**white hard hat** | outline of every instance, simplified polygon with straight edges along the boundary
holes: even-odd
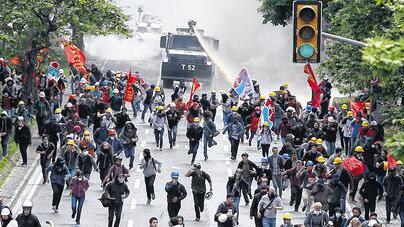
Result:
[[[62,69],[60,69],[58,70],[60,74],[64,74],[64,70]]]
[[[373,227],[376,223],[377,224],[379,223],[377,221],[372,219],[372,220],[369,221],[367,226]]]
[[[289,107],[288,106],[286,110],[287,112],[290,111],[295,112],[295,108],[294,108],[290,106]]]
[[[39,93],[39,97],[45,97],[45,93],[43,91]]]
[[[11,213],[9,208],[7,207],[3,208],[1,211],[1,215],[3,216],[7,216],[11,214],[9,213]]]
[[[227,221],[228,217],[226,214],[221,214],[220,216],[219,214],[218,221],[221,223],[225,223]]]
[[[119,92],[119,91],[116,87],[113,91],[114,94],[118,94]]]
[[[29,200],[25,200],[22,206],[23,207],[32,207],[33,205],[31,201]]]
[[[18,222],[15,220],[11,220],[7,226],[10,227],[18,227]]]
[[[73,107],[73,104],[69,102],[66,104],[66,107],[70,108]]]
[[[377,126],[377,122],[375,121],[371,121],[371,126]]]
[[[170,107],[176,107],[176,104],[174,103],[170,103]]]
[[[332,116],[331,116],[327,118],[328,122],[329,122],[333,123],[335,120]]]

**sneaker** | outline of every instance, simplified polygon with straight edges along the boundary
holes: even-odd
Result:
[[[73,212],[71,216],[72,219],[75,218],[76,212]]]
[[[55,212],[56,208],[56,206],[52,206],[52,211]]]
[[[57,213],[58,213],[58,209],[56,208],[54,212]]]
[[[155,195],[154,192],[151,196],[152,200],[155,200]]]
[[[246,201],[245,206],[249,206],[249,202],[247,202]]]
[[[303,213],[306,209],[307,205],[304,205],[302,208]]]
[[[295,207],[294,212],[298,212],[298,208],[296,208]]]
[[[151,201],[152,200],[148,199],[146,204],[149,205],[150,205]]]
[[[78,220],[76,220],[76,224],[79,225],[80,225],[80,221]]]
[[[159,151],[162,151],[162,148],[160,146]]]
[[[171,142],[170,144],[170,149],[174,148],[173,147],[173,144]]]
[[[294,201],[290,201],[289,204],[289,206],[292,206],[294,203]]]
[[[194,219],[196,220],[195,221],[199,222],[200,220],[200,218],[198,217]]]
[[[204,161],[207,161],[208,159],[208,157],[206,157],[205,156]]]

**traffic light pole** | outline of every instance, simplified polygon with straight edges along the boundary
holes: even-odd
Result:
[[[321,33],[321,34],[323,38],[325,38],[341,42],[356,46],[361,47],[366,47],[366,43],[351,39],[339,36],[324,32]]]

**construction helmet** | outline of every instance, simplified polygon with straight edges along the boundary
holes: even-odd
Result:
[[[282,219],[290,219],[291,221],[292,217],[291,213],[285,213],[282,215]]]
[[[55,109],[55,114],[60,114],[61,113],[61,109],[60,108],[56,108],[58,109]]]
[[[347,104],[342,104],[341,107],[341,109],[345,110],[349,108],[348,107]]]
[[[355,152],[364,152],[364,150],[362,146],[356,146],[355,148]]]
[[[67,143],[67,145],[75,145],[75,144],[74,140],[68,140]]]
[[[233,111],[237,111],[238,110],[237,106],[232,106],[231,109]]]
[[[333,162],[334,165],[339,164],[343,163],[342,162],[342,158],[338,157],[336,157]]]

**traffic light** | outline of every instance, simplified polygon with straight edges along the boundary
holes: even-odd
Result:
[[[298,63],[320,63],[321,30],[321,23],[322,3],[318,1],[293,1],[293,37],[294,35],[293,44],[293,62]]]

